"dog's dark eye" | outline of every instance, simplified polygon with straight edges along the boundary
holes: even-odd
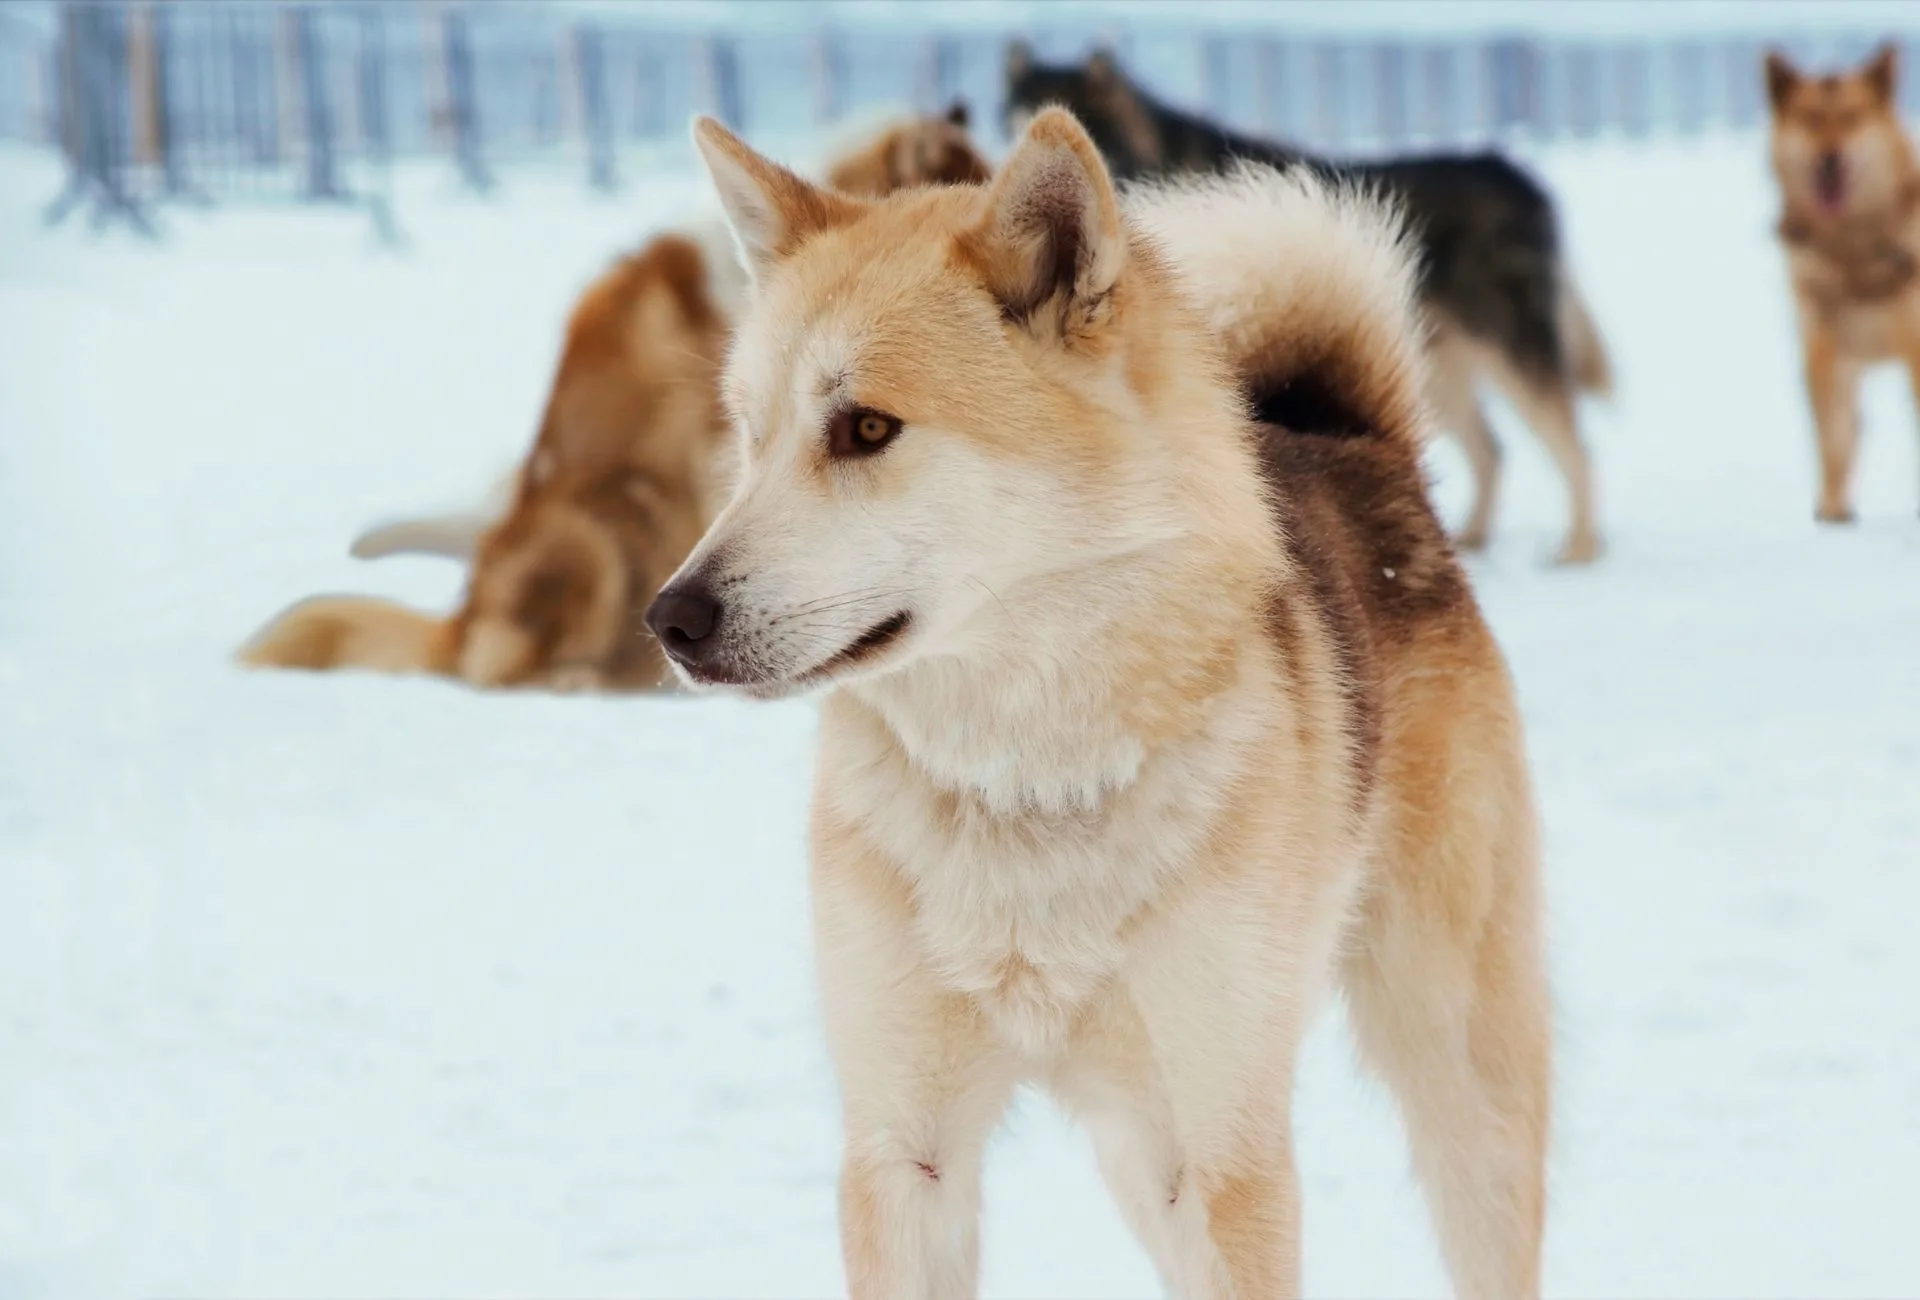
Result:
[[[896,417],[864,407],[853,407],[836,412],[828,425],[828,449],[831,456],[838,458],[871,455],[881,450],[901,432],[902,422]]]

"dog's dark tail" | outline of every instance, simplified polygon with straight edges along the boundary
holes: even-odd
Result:
[[[1611,399],[1614,391],[1614,376],[1610,357],[1593,316],[1571,277],[1563,271],[1558,288],[1559,328],[1568,366],[1568,372],[1579,391],[1604,399]]]
[[[1229,175],[1136,188],[1129,193],[1129,211],[1175,259],[1192,298],[1223,344],[1258,419],[1303,433],[1392,438],[1418,448],[1426,439],[1424,318],[1418,306],[1416,265],[1402,219],[1393,204],[1368,191],[1330,184],[1303,168],[1285,172],[1245,163]]]

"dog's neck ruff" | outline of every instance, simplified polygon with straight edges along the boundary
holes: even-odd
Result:
[[[1014,627],[1054,624],[1045,645],[1019,641],[1009,635],[970,655],[935,655],[850,689],[884,723],[913,765],[931,784],[995,817],[1091,818],[1135,785],[1160,749],[1209,726],[1213,702],[1239,678],[1239,649],[1225,628],[1212,638],[1175,620],[1157,635],[1141,630],[1139,609],[1154,607],[1151,591],[1131,591],[1110,606],[1085,608],[1075,620],[1062,620],[1045,590],[996,613]]]
[[[1838,277],[1845,296],[1858,301],[1869,302],[1897,296],[1908,289],[1920,273],[1920,257],[1900,236],[1900,227],[1920,213],[1920,177],[1903,184],[1887,209],[1822,219],[1790,204],[1779,221],[1778,234],[1784,244],[1821,259]]]

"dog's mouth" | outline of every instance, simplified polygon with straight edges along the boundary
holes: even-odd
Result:
[[[797,686],[820,681],[845,669],[874,659],[899,640],[909,628],[913,619],[908,611],[899,611],[870,628],[834,655],[793,679]]]
[[[1829,212],[1838,212],[1844,205],[1846,198],[1846,175],[1843,161],[1839,153],[1826,153],[1819,158],[1814,167],[1813,186],[1816,200],[1823,209]]]

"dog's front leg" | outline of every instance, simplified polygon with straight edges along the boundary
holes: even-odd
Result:
[[[977,1293],[982,1156],[986,1140],[1003,1115],[1017,1080],[1016,1066],[969,1000],[943,987],[923,960],[913,932],[909,894],[889,865],[860,850],[854,837],[815,826],[813,875],[816,960],[826,1027],[842,1095],[845,1148],[839,1187],[840,1228],[849,1293],[854,1300],[970,1300]]]
[[[1905,335],[1902,339],[1902,357],[1908,373],[1916,426],[1920,428],[1920,301],[1916,301],[1909,309]]]
[[[1055,1095],[1087,1125],[1105,1179],[1126,1220],[1155,1263],[1170,1294],[1184,1300],[1278,1300],[1299,1295],[1299,1199],[1288,1117],[1290,1087],[1282,1076],[1267,1076],[1262,1087],[1205,1119],[1198,1130],[1184,1133],[1175,1113],[1183,1104],[1161,1093],[1092,1077],[1084,1071],[1054,1079]]]
[[[1803,326],[1805,375],[1817,436],[1822,481],[1815,516],[1824,523],[1849,523],[1854,520],[1850,483],[1858,442],[1858,364],[1843,356],[1830,330],[1815,322]]]

